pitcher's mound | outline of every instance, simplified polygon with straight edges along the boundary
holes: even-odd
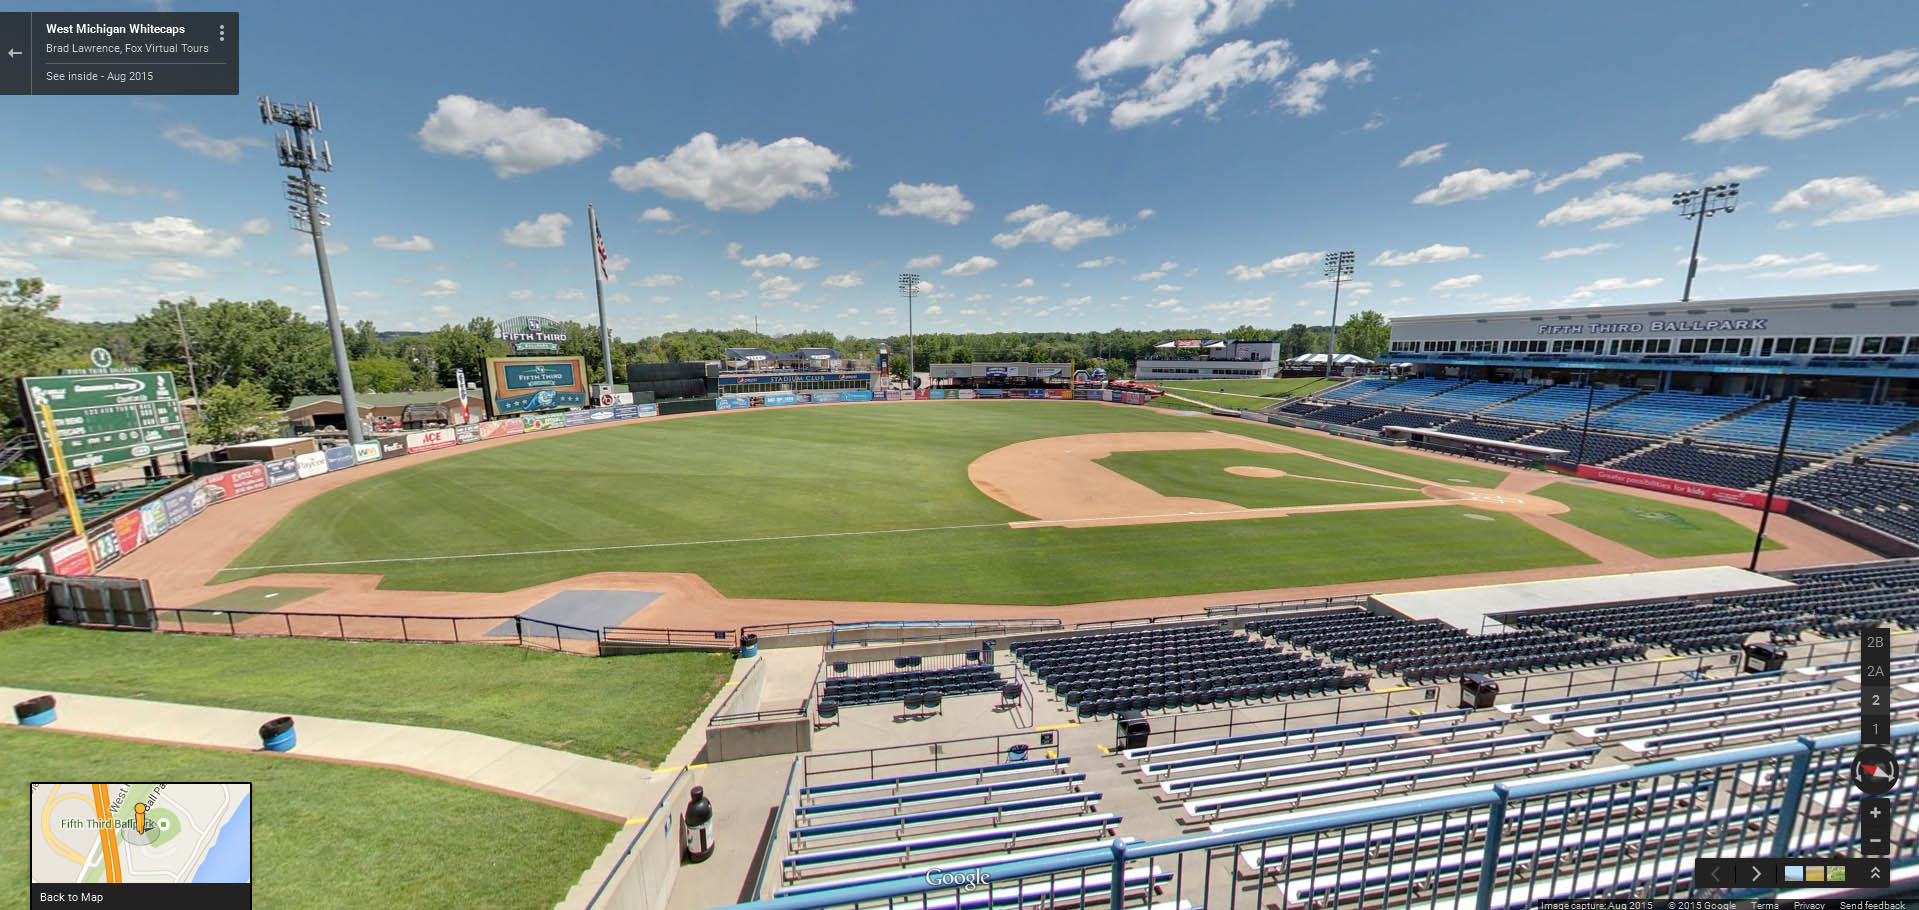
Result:
[[[1240,476],[1260,478],[1275,478],[1287,476],[1285,472],[1277,469],[1259,466],[1229,466],[1224,469],[1227,473]]]

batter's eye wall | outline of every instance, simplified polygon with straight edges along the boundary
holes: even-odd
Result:
[[[653,400],[664,400],[707,397],[717,394],[720,363],[705,361],[672,363],[628,363],[627,370],[628,390],[636,395],[636,401],[645,401],[644,393],[652,392]]]
[[[585,407],[587,403],[586,370],[583,357],[551,357],[487,358],[485,363],[487,380],[486,387],[490,413],[496,416],[537,411]]]

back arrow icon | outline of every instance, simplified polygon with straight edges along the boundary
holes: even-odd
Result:
[[[9,48],[8,55],[10,58],[19,56],[21,52],[16,49]]]

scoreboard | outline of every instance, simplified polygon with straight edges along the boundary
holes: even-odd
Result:
[[[69,470],[108,466],[187,449],[188,443],[178,388],[171,372],[128,372],[20,378],[20,400],[39,443],[42,465],[48,475],[55,471],[40,403],[49,406]]]

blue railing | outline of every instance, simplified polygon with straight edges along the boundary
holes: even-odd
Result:
[[[1210,909],[1322,903],[1330,898],[1361,907],[1395,907],[1417,902],[1487,910],[1562,897],[1672,897],[1690,894],[1693,860],[1701,856],[1829,856],[1856,853],[1858,830],[1848,775],[1849,754],[1859,741],[1858,734],[1835,734],[1656,761],[1457,788],[1429,794],[1378,799],[1355,808],[1299,809],[1274,818],[1215,823],[1209,833],[1147,843],[1129,840],[1010,863],[952,862],[938,875],[916,874],[739,905],[754,910],[791,910],[884,905],[982,907],[1057,901],[1120,908],[1130,903],[1185,902]],[[1919,740],[1919,722],[1892,730],[1895,752],[1911,760]],[[1896,816],[1912,817],[1919,790],[1897,795]],[[1910,856],[1894,856],[1895,867],[1912,862]]]

